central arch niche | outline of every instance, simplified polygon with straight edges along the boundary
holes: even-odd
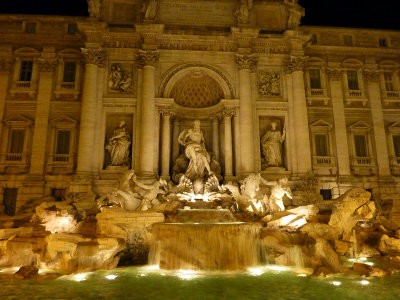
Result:
[[[200,70],[192,70],[191,72],[177,82],[175,84],[170,93],[170,97],[174,98],[175,102],[179,105],[184,107],[195,108],[201,108],[213,106],[218,104],[221,99],[224,98],[224,94],[219,84],[210,76]]]

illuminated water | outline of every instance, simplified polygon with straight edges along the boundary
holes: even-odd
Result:
[[[134,267],[108,271],[101,271],[77,275],[65,276],[55,279],[21,280],[7,278],[0,274],[0,299],[99,299],[129,299],[176,300],[239,299],[243,300],[254,299],[271,299],[275,300],[288,299],[316,299],[320,300],[331,299],[345,300],[350,299],[386,299],[400,299],[400,276],[393,276],[366,280],[360,277],[349,277],[339,276],[327,278],[307,277],[299,277],[299,274],[283,271],[278,268],[273,270],[255,269],[248,273],[200,274],[189,272],[170,272]]]

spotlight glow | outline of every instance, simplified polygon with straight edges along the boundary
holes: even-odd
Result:
[[[340,286],[342,283],[339,281],[333,281],[329,283],[333,284],[332,285],[336,286]]]
[[[113,280],[117,278],[117,276],[115,275],[108,275],[104,277],[109,280]]]
[[[190,280],[198,276],[195,271],[191,270],[180,270],[177,272],[177,276],[181,279],[188,280]]]
[[[303,274],[299,274],[296,276],[301,277],[307,277],[307,274],[301,273]]]
[[[288,271],[289,269],[289,268],[282,266],[270,265],[272,266],[267,266],[268,269],[274,271]]]
[[[251,275],[254,276],[259,276],[263,274],[264,272],[262,268],[249,268],[248,270]]]
[[[77,274],[73,276],[73,280],[77,281],[78,282],[86,280],[86,278],[88,274],[86,273],[81,273]]]
[[[366,280],[363,280],[359,282],[361,283],[359,284],[366,285],[370,284],[370,282]]]

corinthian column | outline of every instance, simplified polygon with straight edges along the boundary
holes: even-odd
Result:
[[[164,179],[170,179],[169,173],[170,161],[170,157],[171,149],[170,151],[171,143],[171,139],[170,118],[170,111],[163,111],[161,112],[162,120],[162,135],[161,140],[162,138],[161,155],[162,155],[161,160],[161,177]]]
[[[239,103],[240,133],[240,151],[241,171],[244,176],[255,171],[255,157],[254,130],[253,107],[251,88],[251,81],[250,72],[256,67],[257,58],[253,55],[246,55],[236,54],[236,60],[239,71],[239,95],[240,99]]]
[[[231,177],[233,176],[233,161],[232,140],[232,117],[234,113],[233,111],[225,111],[223,112],[224,120],[224,127],[225,143],[224,141],[225,149],[225,181],[226,181]]]
[[[334,121],[335,134],[338,172],[340,176],[347,176],[351,175],[350,167],[349,152],[346,123],[345,120],[345,115],[343,97],[342,78],[343,80],[343,71],[339,69],[329,68],[328,72],[332,101],[332,105]]]
[[[159,55],[156,51],[149,51],[141,51],[139,59],[143,67],[142,95],[141,116],[140,144],[139,157],[139,171],[142,176],[154,176],[154,151],[155,137],[154,139],[155,131],[155,103],[154,99],[155,93],[155,65],[158,63]]]
[[[292,75],[293,108],[291,107],[295,113],[294,112],[295,133],[297,161],[298,172],[303,173],[311,170],[311,154],[308,121],[308,115],[306,103],[306,99],[303,67],[304,61],[304,57],[292,57],[287,69]]]
[[[11,57],[7,59],[0,59],[0,137],[4,136],[3,135],[2,132],[2,128],[4,113],[5,103],[7,92],[9,77],[9,73],[11,69],[12,63]],[[1,144],[1,140],[0,138],[0,142]]]
[[[34,136],[33,134],[30,174],[39,175],[43,175],[44,171],[46,147],[47,143],[48,125],[51,97],[53,77],[55,69],[57,65],[57,61],[54,59],[49,60],[40,58],[37,62],[40,74],[39,77],[38,93],[35,117]]]
[[[216,114],[212,119],[212,133],[213,131],[212,138],[212,151],[214,152],[216,160],[219,161],[219,122],[218,117]]]
[[[79,175],[90,175],[93,169],[93,162],[95,161],[93,158],[94,152],[94,140],[97,114],[96,114],[98,72],[98,67],[103,67],[106,57],[105,52],[101,49],[82,49],[83,57],[83,61],[85,64],[85,72],[83,86],[82,100],[81,121],[78,152],[77,165],[77,171]]]
[[[386,136],[382,106],[379,82],[379,73],[375,70],[366,70],[365,74],[367,79],[367,84],[370,103],[371,108],[371,112],[373,127],[373,134],[375,142],[376,147],[376,151],[378,170],[378,174],[381,176],[390,176],[390,168],[388,151],[387,146]]]

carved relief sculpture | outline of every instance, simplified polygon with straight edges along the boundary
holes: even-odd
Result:
[[[281,178],[277,181],[267,182],[263,182],[267,185],[268,185],[272,186],[271,191],[270,197],[268,199],[264,197],[264,201],[266,201],[265,205],[270,212],[280,211],[284,211],[285,207],[283,203],[283,198],[285,195],[289,198],[292,199],[292,195],[290,187],[288,185],[288,180],[286,177],[282,177],[284,178]]]
[[[132,93],[133,89],[133,73],[126,70],[125,71],[121,65],[122,64],[112,64],[109,76],[109,86],[110,90],[128,93]]]
[[[271,129],[267,130],[267,131],[261,140],[261,146],[265,161],[266,167],[282,167],[282,143],[284,142],[286,135],[286,130],[284,126],[282,134],[277,128],[277,123],[272,121],[271,125]]]
[[[144,1],[141,12],[143,13],[145,22],[146,21],[151,21],[155,19],[157,12],[158,1],[156,0],[149,0],[145,2]]]
[[[126,125],[125,121],[120,121],[119,125],[114,131],[112,137],[108,141],[108,143],[105,148],[110,153],[111,159],[111,166],[129,166],[130,162],[129,153],[129,149],[131,142],[131,138],[129,134],[126,129]]]
[[[89,16],[92,18],[100,18],[101,14],[101,10],[102,0],[87,0],[88,6]]]
[[[284,0],[287,5],[289,13],[288,24],[288,29],[296,29],[300,24],[301,18],[305,16],[305,10],[299,5],[297,0]]]
[[[277,72],[265,72],[265,71],[259,73],[258,86],[258,90],[261,95],[268,96],[279,96],[280,94],[280,74]]]

